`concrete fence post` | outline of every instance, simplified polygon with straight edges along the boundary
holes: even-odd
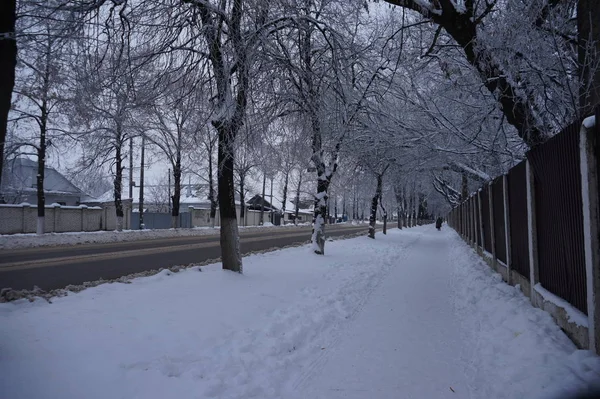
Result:
[[[80,205],[81,209],[81,230],[82,232],[86,231],[86,219],[87,211],[88,207],[85,205]]]
[[[528,158],[526,161],[526,180],[527,202],[528,235],[529,258],[530,274],[530,284],[531,288],[530,297],[533,301],[535,297],[535,286],[539,281],[539,271],[538,258],[537,237],[536,216],[535,199],[535,193],[533,169]]]
[[[61,220],[62,208],[60,204],[54,204],[54,210],[55,222],[54,231],[57,232],[61,232],[60,228],[61,222]]]
[[[596,120],[594,126],[592,118],[587,118],[580,129],[580,162],[582,193],[585,262],[586,268],[586,280],[588,319],[589,349],[600,355],[600,261],[599,228],[600,218],[598,184],[598,138],[597,134],[600,121]]]
[[[511,244],[510,227],[509,208],[508,185],[508,176],[504,174],[502,178],[503,186],[503,196],[504,216],[505,232],[506,256],[507,278],[507,282],[512,285],[511,270]]]
[[[54,204],[56,205],[53,205],[53,228],[52,232],[58,232],[59,214],[60,207],[58,204]]]

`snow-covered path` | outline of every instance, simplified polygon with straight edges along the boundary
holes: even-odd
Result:
[[[131,284],[106,284],[48,302],[42,301],[0,304],[0,397],[12,398],[274,398],[296,399],[319,398],[550,398],[600,380],[600,358],[575,348],[546,312],[533,308],[518,290],[505,284],[447,227],[440,233],[430,226],[401,231],[394,229],[374,241],[364,237],[327,243],[326,256],[314,256],[308,246],[246,257],[244,276],[220,270],[218,265],[152,276],[133,280]]]
[[[339,398],[453,398],[458,394],[462,398],[479,397],[472,395],[465,373],[470,371],[466,351],[469,347],[467,331],[463,331],[453,307],[455,279],[449,266],[449,242],[446,236],[430,235],[421,236],[411,247],[408,256],[400,258],[357,317],[346,329],[336,348],[331,348],[297,387],[298,398],[332,399]]]

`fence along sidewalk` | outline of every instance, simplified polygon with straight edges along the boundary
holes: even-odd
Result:
[[[594,118],[577,121],[543,144],[527,153],[527,159],[513,167],[507,174],[496,178],[460,205],[452,210],[448,218],[451,225],[509,284],[519,285],[534,305],[548,311],[560,326],[580,348],[590,348],[600,355],[600,296],[599,199],[600,173],[598,169],[600,125],[600,106]],[[474,238],[469,226],[475,227]]]

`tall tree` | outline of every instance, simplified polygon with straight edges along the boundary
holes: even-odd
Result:
[[[418,13],[424,18],[437,24],[438,28],[431,49],[435,47],[441,29],[445,30],[460,47],[469,64],[476,70],[488,91],[494,95],[507,122],[514,126],[525,143],[531,147],[538,145],[547,139],[546,127],[539,118],[538,105],[535,98],[522,83],[517,71],[511,70],[507,63],[500,61],[503,55],[495,50],[495,46],[486,41],[493,36],[488,29],[498,29],[500,24],[495,15],[508,7],[507,3],[495,1],[476,2],[468,0],[457,2],[450,0],[384,0],[389,3]],[[553,0],[543,1],[543,7],[535,8],[536,14],[520,26],[525,29],[540,27],[545,27],[547,15],[561,3]],[[526,47],[522,52],[509,55],[515,64],[515,58],[522,57]],[[534,13],[524,7],[519,9],[521,15]],[[514,34],[514,25],[510,30]]]
[[[101,53],[93,49],[89,50],[87,56],[81,57],[78,69],[77,85],[74,104],[75,110],[72,121],[73,136],[82,143],[82,162],[90,167],[96,163],[108,164],[113,175],[113,193],[118,231],[123,228],[124,209],[122,198],[124,161],[126,156],[125,145],[131,138],[141,133],[144,129],[145,120],[140,110],[147,107],[149,103],[148,98],[152,92],[143,86],[148,84],[147,73],[139,64],[135,68],[132,60],[136,59],[141,65],[144,61],[143,57],[133,57],[130,52],[130,42],[114,43],[109,42]]]
[[[155,101],[152,107],[152,129],[147,137],[151,142],[158,146],[170,164],[173,175],[174,188],[172,198],[172,228],[179,228],[180,205],[183,169],[182,160],[190,148],[194,133],[203,122],[198,122],[199,104],[202,99],[198,87],[190,74],[185,76],[172,76],[162,79],[162,86],[164,91]]]
[[[4,154],[5,142],[7,134],[9,113],[10,113],[12,93],[15,81],[15,70],[17,62],[17,44],[15,32],[16,18],[16,0],[3,0],[0,5],[0,105],[0,184],[2,179],[2,174],[4,162]]]
[[[17,26],[20,50],[18,54],[17,75],[15,80],[13,112],[16,134],[20,139],[12,145],[34,148],[33,154],[37,160],[36,188],[37,194],[37,234],[45,233],[45,191],[44,186],[47,152],[49,145],[56,145],[61,138],[52,127],[66,123],[59,108],[66,103],[65,95],[70,67],[69,62],[70,56],[60,22],[60,13],[55,13],[55,19],[49,18],[44,9],[24,3],[20,9],[21,17]]]
[[[215,111],[211,122],[218,135],[217,157],[218,161],[218,196],[221,225],[220,236],[221,251],[223,268],[241,273],[242,267],[235,202],[234,160],[235,156],[234,146],[236,138],[245,120],[249,94],[251,73],[260,39],[267,34],[273,23],[267,22],[268,8],[264,3],[254,3],[253,14],[249,12],[250,3],[240,0],[220,1],[182,0],[198,11],[202,27],[200,31],[206,43],[211,70],[216,88],[216,97],[214,101]]]
[[[587,116],[592,114],[596,106],[600,106],[600,2],[593,0],[578,0],[577,6],[578,48],[578,58],[580,82],[579,99],[580,100],[581,116]]]

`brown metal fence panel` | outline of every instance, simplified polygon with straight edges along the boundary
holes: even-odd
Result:
[[[475,238],[477,246],[481,246],[481,239],[480,226],[479,205],[479,197],[476,195],[474,196],[475,200],[475,227],[476,229],[475,234]]]
[[[458,208],[458,231],[461,236],[462,236],[462,204],[460,204]]]
[[[465,202],[463,204],[463,215],[462,219],[463,223],[463,234],[465,238],[466,239],[468,235],[468,230],[466,220],[466,216],[468,212],[468,204],[469,203]]]
[[[598,105],[595,110],[595,139],[595,152],[596,160],[600,160],[600,144],[599,146],[600,140],[600,105]],[[597,186],[600,191],[600,162],[597,162]]]
[[[469,208],[469,202],[468,198],[465,202],[465,213],[464,217],[465,225],[465,238],[468,242],[469,236],[469,226],[468,222]]]
[[[469,239],[472,243],[474,239],[475,241],[475,237],[473,233],[473,208],[475,208],[475,201],[472,196],[469,199],[469,214],[468,218],[469,226]]]
[[[511,268],[527,279],[530,279],[529,257],[528,234],[527,198],[526,189],[526,162],[522,161],[510,170],[507,177],[508,183],[509,223],[511,262]]]
[[[483,229],[483,243],[484,249],[490,253],[492,253],[491,228],[490,220],[489,199],[489,187],[486,183],[481,192],[481,210]]]
[[[461,206],[461,229],[463,237],[467,236],[466,235],[466,227],[465,220],[466,208],[466,204],[464,201]]]
[[[494,234],[495,242],[494,242],[496,258],[505,264],[507,263],[506,251],[505,220],[503,186],[503,177],[501,176],[495,179],[491,187],[492,189],[493,212],[494,230]]]
[[[527,154],[534,172],[535,202],[539,269],[539,278],[542,286],[570,303],[587,315],[586,277],[584,248],[579,139],[581,121],[577,121],[562,132]]]

